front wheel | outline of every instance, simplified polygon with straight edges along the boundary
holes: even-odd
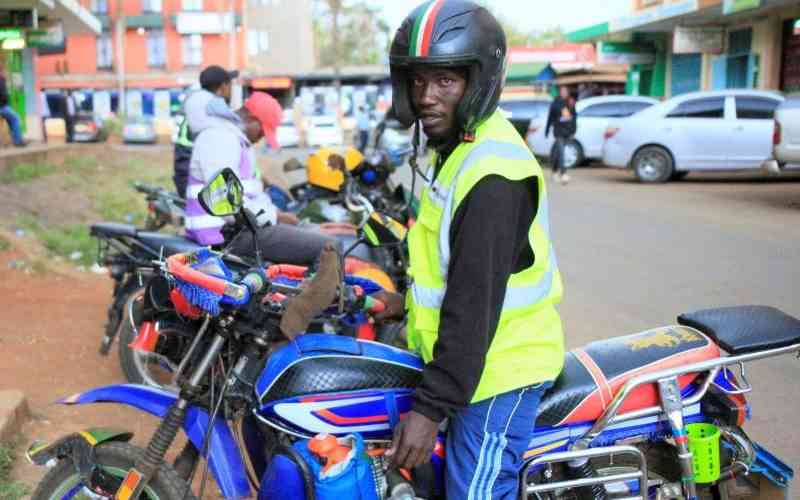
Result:
[[[646,146],[637,152],[634,156],[632,162],[632,166],[636,176],[642,183],[663,183],[668,181],[672,177],[674,170],[674,163],[670,154],[667,150],[659,146]]]
[[[82,481],[71,459],[63,459],[53,468],[49,470],[37,487],[32,496],[31,500],[85,500],[103,498],[113,498],[114,493],[121,483],[127,472],[144,453],[141,449],[127,443],[112,442],[100,445],[95,449],[96,466],[105,473],[102,490],[106,493],[90,490]],[[174,470],[163,463],[158,472],[145,488],[140,498],[151,500],[196,500],[194,494],[187,487],[187,483],[176,475]]]

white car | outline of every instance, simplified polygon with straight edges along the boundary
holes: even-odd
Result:
[[[313,147],[339,145],[343,144],[343,133],[341,128],[335,115],[319,115],[313,116],[309,119],[307,131],[307,141],[309,146]]]
[[[788,98],[775,110],[772,157],[764,163],[763,167],[770,173],[777,173],[788,164],[800,165],[800,95]]]
[[[662,182],[683,177],[690,171],[757,169],[771,155],[774,110],[784,100],[781,95],[766,91],[732,89],[723,91],[702,91],[680,95],[616,123],[606,133],[606,140],[603,150],[603,162],[610,167],[631,168],[641,182]]]
[[[576,104],[577,122],[577,129],[573,140],[566,144],[564,153],[565,167],[570,168],[580,165],[586,160],[596,160],[602,158],[602,151],[605,133],[611,120],[628,117],[659,102],[655,99],[649,97],[621,95],[591,97],[579,100]],[[534,153],[539,156],[546,157],[551,156],[555,140],[551,129],[549,136],[545,138],[545,131],[547,120],[547,110],[544,115],[533,119],[528,127],[527,142]]]
[[[282,117],[282,120],[277,129],[277,139],[279,144],[282,148],[289,147],[297,147],[299,144],[299,134],[295,124],[292,110],[284,110]]]

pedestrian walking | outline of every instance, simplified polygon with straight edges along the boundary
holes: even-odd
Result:
[[[445,482],[447,499],[519,499],[519,472],[532,435],[540,398],[563,368],[564,344],[560,316],[555,306],[561,299],[562,287],[549,231],[546,190],[542,170],[521,136],[496,107],[503,85],[507,46],[503,28],[486,8],[465,0],[436,0],[423,3],[409,15],[398,30],[391,47],[390,62],[394,109],[401,125],[423,129],[433,151],[429,183],[421,195],[418,221],[408,233],[411,291],[407,296],[384,292],[378,295],[388,304],[384,317],[401,317],[408,308],[408,347],[420,353],[425,363],[409,414],[395,427],[393,443],[387,454],[394,465],[412,470],[430,459],[442,421],[448,417]]]
[[[366,107],[362,105],[359,108],[356,116],[358,133],[358,142],[357,149],[363,153],[367,146],[369,139],[370,117],[369,113]]]
[[[5,78],[4,75],[0,74],[0,115],[7,122],[12,140],[13,144],[18,147],[23,147],[27,145],[27,141],[23,140],[19,116],[9,104],[9,96]]]
[[[67,91],[65,98],[65,125],[67,138],[67,142],[70,143],[74,141],[74,133],[76,117],[76,105],[72,91]]]
[[[554,156],[551,161],[555,179],[564,184],[568,183],[570,179],[567,173],[564,158],[564,150],[566,145],[571,141],[575,134],[577,129],[577,123],[574,99],[570,96],[569,89],[565,86],[559,86],[559,96],[552,103],[549,110],[547,122],[545,130],[545,137],[548,137],[551,127],[555,138]]]

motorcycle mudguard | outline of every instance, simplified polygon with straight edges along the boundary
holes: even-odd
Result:
[[[229,499],[248,498],[251,494],[250,485],[238,446],[226,421],[222,417],[217,417],[210,433],[210,444],[208,448],[208,460],[211,472],[224,497]],[[158,417],[164,417],[170,407],[177,399],[176,395],[167,391],[142,385],[130,384],[119,384],[101,387],[73,395],[57,402],[67,405],[79,405],[106,402],[119,403],[134,407]],[[190,405],[183,426],[184,431],[197,449],[201,451],[205,448],[203,444],[209,425],[209,414],[203,409]]]

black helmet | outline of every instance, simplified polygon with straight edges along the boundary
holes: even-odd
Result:
[[[468,67],[468,83],[463,97],[456,112],[456,122],[465,136],[473,135],[478,125],[495,111],[504,82],[506,50],[506,39],[503,29],[491,13],[481,6],[467,0],[432,0],[417,7],[404,21],[395,35],[390,51],[390,65],[393,90],[393,108],[400,122],[407,127],[412,125],[416,119],[409,93],[409,67],[415,65]]]

